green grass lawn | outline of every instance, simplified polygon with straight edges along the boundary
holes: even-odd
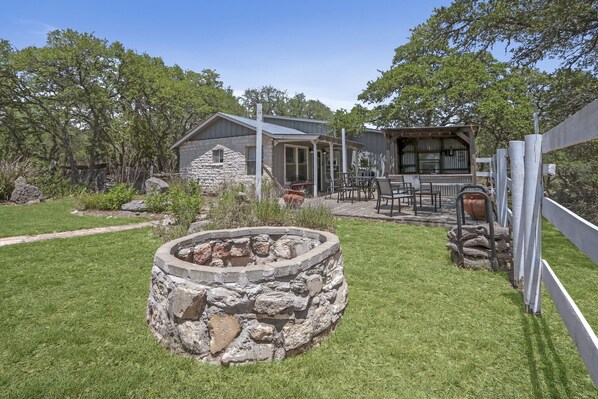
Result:
[[[94,216],[86,216],[74,215],[70,213],[75,207],[75,199],[65,199],[53,200],[31,205],[12,205],[0,206],[0,237],[5,237],[57,232],[127,224],[139,222],[145,220],[141,218],[122,218]]]
[[[160,244],[147,229],[0,248],[0,397],[23,398],[47,397],[250,398],[566,398],[597,397],[596,392],[575,348],[548,296],[543,297],[544,313],[542,319],[523,314],[521,295],[511,288],[505,274],[459,270],[451,265],[445,246],[445,229],[372,222],[342,221],[337,222],[350,290],[350,303],[336,331],[320,347],[285,361],[257,365],[226,367],[208,365],[167,352],[155,340],[145,325],[145,310],[153,253]],[[574,296],[584,294],[582,310],[597,305],[591,284],[584,286],[580,280],[598,279],[595,265],[587,264],[555,231],[549,230],[545,242],[546,258],[559,256],[566,249],[571,255],[549,260]],[[595,326],[598,320],[596,310],[589,318]],[[562,248],[553,255],[548,249],[552,246]]]

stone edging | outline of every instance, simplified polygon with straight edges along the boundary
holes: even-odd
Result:
[[[208,283],[212,282],[225,283],[241,283],[245,282],[258,283],[296,274],[308,269],[334,254],[340,249],[340,242],[336,235],[326,232],[302,228],[262,226],[258,227],[207,231],[193,234],[170,242],[163,245],[157,250],[154,260],[154,265],[160,268],[165,273],[197,283]],[[266,264],[237,267],[218,267],[198,265],[183,261],[173,256],[179,249],[214,239],[235,238],[242,236],[251,236],[260,234],[277,235],[295,235],[319,240],[321,244],[306,253],[291,259]]]

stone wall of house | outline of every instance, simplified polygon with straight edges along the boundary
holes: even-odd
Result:
[[[180,171],[183,177],[197,181],[205,192],[216,192],[222,183],[229,181],[250,185],[255,183],[255,175],[247,175],[246,154],[248,146],[255,146],[255,135],[243,136],[201,140],[187,142],[180,147]],[[272,169],[272,146],[271,139],[263,137],[263,163]],[[222,163],[213,163],[213,150],[223,149],[224,159]],[[269,177],[263,173],[263,181],[268,181]]]

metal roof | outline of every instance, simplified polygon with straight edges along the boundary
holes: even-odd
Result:
[[[299,130],[263,121],[262,126],[264,134],[280,142],[287,141],[295,141],[299,140],[312,141],[317,140],[323,142],[331,143],[340,145],[341,141],[339,137],[339,139],[317,133],[306,133]],[[199,132],[203,128],[209,126],[216,118],[222,118],[241,125],[253,130],[257,130],[257,120],[218,112],[195,127],[191,129],[179,140],[171,146],[171,149],[175,149]],[[353,141],[347,140],[347,145],[352,147],[361,148],[362,144]]]
[[[170,147],[172,149],[176,148],[188,140],[202,129],[210,124],[219,117],[241,125],[253,130],[257,130],[257,121],[251,119],[239,116],[218,112],[191,129],[184,134],[184,136]],[[298,130],[270,123],[264,122],[262,124],[264,134],[276,139],[301,138],[307,140],[315,140],[320,135],[307,134]]]
[[[262,123],[263,130],[265,133],[269,133],[273,135],[305,135],[306,133],[301,131],[283,126],[265,122]],[[220,114],[227,119],[235,121],[247,127],[255,130],[257,128],[257,124],[256,120],[234,115],[219,113]]]

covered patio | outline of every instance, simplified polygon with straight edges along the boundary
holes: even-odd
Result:
[[[331,197],[309,198],[305,199],[304,207],[317,206],[324,206],[329,209],[336,216],[346,217],[358,219],[387,221],[399,223],[429,226],[449,227],[456,224],[455,198],[443,198],[441,207],[434,211],[434,207],[429,200],[424,199],[423,206],[417,206],[417,216],[414,214],[413,207],[405,205],[401,207],[401,211],[397,212],[395,206],[395,211],[392,217],[390,215],[390,205],[381,204],[380,214],[376,209],[376,200],[346,201],[337,201],[336,194]]]
[[[419,175],[423,183],[429,182],[445,196],[456,195],[462,186],[466,184],[476,184],[477,180],[476,171],[476,152],[475,137],[480,127],[472,125],[463,125],[459,126],[442,126],[385,128],[380,130],[386,139],[386,170],[390,171],[389,177],[399,179],[404,175]]]
[[[358,151],[362,148],[362,144],[349,140],[345,140],[347,158],[343,159],[342,148],[342,138],[318,134],[305,134],[300,137],[275,137],[273,141],[273,155],[276,160],[275,164],[284,166],[279,176],[279,182],[286,187],[309,190],[312,195],[316,197],[329,191],[330,187],[334,186],[334,182],[339,180],[342,172],[347,165],[351,165],[357,157]],[[314,185],[317,189],[313,190]]]

